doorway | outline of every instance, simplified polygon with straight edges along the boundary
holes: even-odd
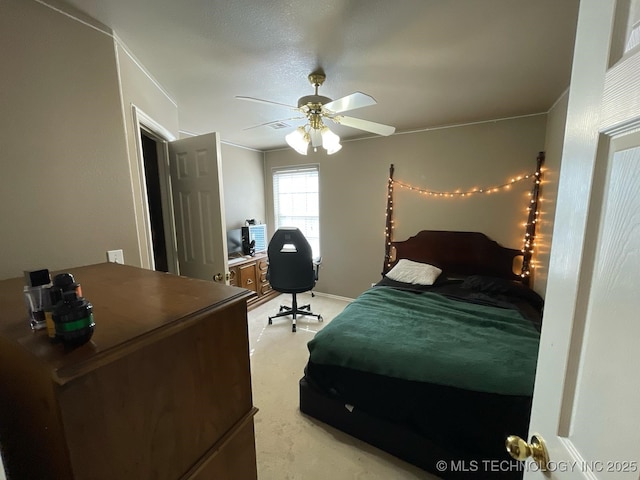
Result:
[[[135,168],[138,173],[140,220],[137,227],[141,248],[141,263],[144,268],[179,274],[179,269],[176,245],[176,236],[169,169],[169,158],[168,145],[176,139],[173,134],[134,105],[132,109],[137,155],[137,164]]]
[[[147,192],[147,200],[151,233],[154,267],[155,271],[169,272],[169,264],[167,254],[167,245],[162,204],[162,197],[160,173],[159,160],[158,155],[159,147],[157,139],[150,133],[141,128],[140,133],[144,166],[145,183]]]
[[[173,134],[134,105],[132,109],[137,148],[137,181],[141,213],[137,226],[141,249],[141,262],[143,267],[189,277],[226,282],[228,271],[222,183],[222,171],[220,142],[218,133],[210,133],[177,140]]]

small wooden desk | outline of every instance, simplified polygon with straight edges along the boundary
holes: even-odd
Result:
[[[230,285],[242,287],[255,292],[255,295],[247,301],[249,310],[281,294],[273,289],[267,279],[268,261],[268,256],[266,252],[261,252],[252,257],[246,256],[229,260],[230,281]]]

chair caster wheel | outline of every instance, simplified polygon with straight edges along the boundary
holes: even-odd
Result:
[[[294,332],[295,334],[296,330],[296,325],[293,325],[292,328],[292,332]]]
[[[318,317],[318,320],[319,322],[323,322],[323,318],[320,314]]]
[[[284,311],[285,310],[284,306],[280,306],[279,311],[280,312]]]
[[[268,319],[268,324],[271,325],[272,325],[272,319],[270,316]]]

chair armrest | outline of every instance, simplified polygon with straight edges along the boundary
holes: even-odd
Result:
[[[322,257],[320,256],[313,259],[313,264],[315,268],[315,279],[317,282],[319,275],[319,269],[322,262]]]

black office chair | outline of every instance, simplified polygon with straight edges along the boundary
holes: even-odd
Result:
[[[280,228],[274,234],[268,246],[268,263],[267,278],[272,288],[279,292],[292,294],[292,307],[281,305],[278,313],[267,320],[271,325],[273,318],[292,315],[292,331],[296,333],[296,321],[297,315],[312,316],[318,317],[318,321],[323,321],[322,316],[311,312],[310,304],[298,306],[297,301],[297,294],[312,290],[318,277],[318,271],[319,261],[314,261],[311,247],[301,231],[296,228]]]

